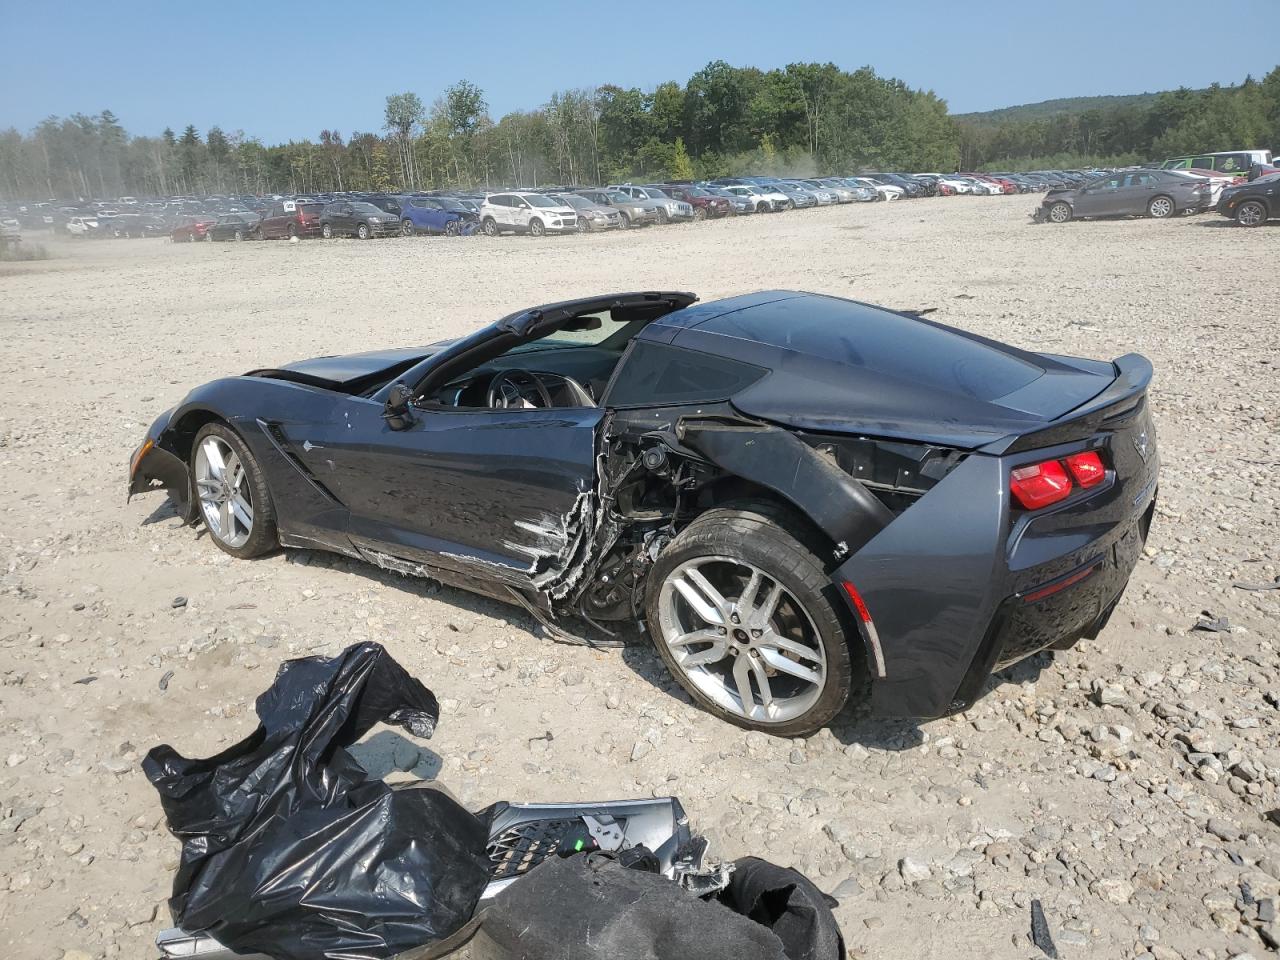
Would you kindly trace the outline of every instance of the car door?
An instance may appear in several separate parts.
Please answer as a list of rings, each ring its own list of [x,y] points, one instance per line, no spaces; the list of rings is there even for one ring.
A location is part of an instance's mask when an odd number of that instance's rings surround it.
[[[527,231],[534,214],[532,206],[525,198],[514,195],[511,199],[512,207],[512,224],[518,231]]]
[[[431,233],[443,233],[445,228],[446,215],[440,202],[429,198],[413,201],[414,205],[420,208],[418,215],[425,228]]]
[[[1093,181],[1078,191],[1073,207],[1076,215],[1085,216],[1110,215],[1121,211],[1116,209],[1117,199],[1123,180],[1122,174]]]
[[[574,534],[581,529],[595,477],[596,432],[604,411],[594,407],[567,409],[414,408],[409,426],[394,430],[383,415],[383,403],[360,397],[346,397],[326,422],[294,427],[296,454],[349,511],[347,536],[364,552],[466,572],[479,570],[500,580],[525,577],[572,550]]]

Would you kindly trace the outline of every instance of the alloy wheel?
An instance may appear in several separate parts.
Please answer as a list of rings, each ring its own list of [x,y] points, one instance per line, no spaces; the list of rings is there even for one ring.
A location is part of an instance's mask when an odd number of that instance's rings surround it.
[[[1259,227],[1266,219],[1266,212],[1262,204],[1255,201],[1250,201],[1241,205],[1236,215],[1237,222],[1242,226],[1249,227]]]
[[[238,549],[248,541],[253,531],[253,500],[248,475],[236,453],[226,441],[216,436],[207,436],[197,450],[194,467],[196,490],[204,520],[212,536],[227,546]]]
[[[1071,209],[1066,203],[1059,203],[1052,206],[1049,213],[1050,220],[1055,223],[1065,223],[1071,219]]]
[[[678,668],[690,683],[725,710],[758,723],[786,723],[808,712],[820,698],[826,685],[826,651],[811,614],[781,582],[754,565],[725,556],[695,557],[676,568],[662,584],[658,605],[660,635]]]
[[[1157,197],[1151,201],[1149,208],[1149,212],[1152,217],[1159,218],[1165,218],[1169,216],[1173,213],[1174,209],[1172,201],[1165,197]]]

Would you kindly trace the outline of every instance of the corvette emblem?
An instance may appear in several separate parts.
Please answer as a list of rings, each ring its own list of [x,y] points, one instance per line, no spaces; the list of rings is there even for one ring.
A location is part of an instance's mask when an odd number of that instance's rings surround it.
[[[1144,463],[1148,460],[1150,452],[1150,447],[1147,432],[1144,430],[1132,439],[1136,450]]]

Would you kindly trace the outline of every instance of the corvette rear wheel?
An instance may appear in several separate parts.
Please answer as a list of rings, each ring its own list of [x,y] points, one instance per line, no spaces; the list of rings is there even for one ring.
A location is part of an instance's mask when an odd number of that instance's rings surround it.
[[[738,726],[781,736],[803,736],[822,728],[840,712],[851,694],[854,667],[847,638],[856,634],[817,553],[787,529],[785,512],[764,503],[709,510],[684,529],[659,556],[649,577],[646,594],[646,616],[650,638],[677,681],[703,709]]]
[[[221,423],[209,423],[198,432],[192,447],[191,476],[201,515],[215,545],[236,558],[247,559],[268,553],[278,545],[273,505],[264,475],[249,449],[234,431]]]

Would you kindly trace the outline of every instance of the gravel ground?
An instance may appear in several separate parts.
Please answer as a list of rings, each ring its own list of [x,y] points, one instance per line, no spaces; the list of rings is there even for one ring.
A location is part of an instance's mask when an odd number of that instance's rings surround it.
[[[854,957],[1030,957],[1029,902],[1040,899],[1063,957],[1260,958],[1280,936],[1280,829],[1263,815],[1280,804],[1280,668],[1276,626],[1280,592],[1234,589],[1277,577],[1280,378],[1275,336],[1278,230],[1232,230],[1217,216],[1031,226],[1032,197],[907,201],[580,238],[172,245],[160,240],[49,244],[54,261],[0,265],[0,371],[7,386],[0,414],[0,548],[0,950],[11,960],[149,956],[178,854],[138,759],[162,740],[193,756],[214,753],[253,729],[253,702],[282,659],[376,638],[442,698],[442,726],[429,746],[381,730],[366,748],[372,768],[434,774],[465,801],[594,799],[676,793],[722,855],[754,853],[801,868],[842,899],[838,914]],[[769,287],[809,288],[904,308],[937,307],[935,318],[1028,348],[1106,358],[1139,350],[1157,365],[1153,401],[1164,465],[1158,513],[1148,548],[1116,617],[1097,641],[1007,670],[968,714],[921,725],[869,721],[856,711],[806,742],[745,733],[694,710],[645,648],[603,653],[555,645],[519,610],[326,555],[289,550],[255,562],[235,562],[178,522],[157,495],[124,502],[126,459],[154,416],[200,381],[316,354],[425,342],[462,333],[521,306],[618,289],[689,288],[707,299]],[[1192,631],[1202,609],[1229,618],[1232,633]]]

